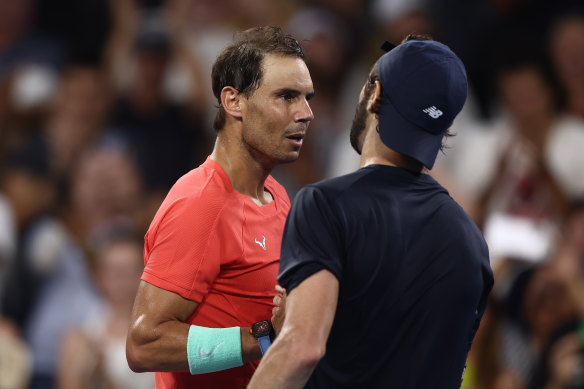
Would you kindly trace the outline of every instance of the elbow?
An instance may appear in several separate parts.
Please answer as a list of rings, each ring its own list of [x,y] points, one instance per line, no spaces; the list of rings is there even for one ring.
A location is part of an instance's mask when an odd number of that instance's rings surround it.
[[[324,355],[324,353],[316,352],[307,352],[300,356],[299,361],[299,363],[303,369],[314,369],[320,360]]]
[[[322,358],[325,354],[326,350],[325,345],[320,345],[316,343],[309,343],[299,342],[292,348],[296,350],[291,350],[292,354],[291,355],[295,357],[299,366],[305,369],[311,369],[315,368],[318,363]]]
[[[126,345],[126,357],[128,365],[131,370],[136,373],[140,373],[149,371],[147,361],[146,355],[141,351],[140,347],[136,345],[131,343],[129,338]]]
[[[126,343],[126,359],[129,367],[133,372],[140,373],[154,370],[153,362],[150,354],[148,350],[148,342],[142,341],[138,341],[140,335],[130,330]]]

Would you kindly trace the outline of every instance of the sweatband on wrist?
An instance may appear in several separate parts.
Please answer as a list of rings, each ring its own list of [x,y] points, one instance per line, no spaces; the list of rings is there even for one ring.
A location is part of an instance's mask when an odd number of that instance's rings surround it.
[[[191,325],[189,331],[187,341],[187,353],[189,368],[191,374],[201,374],[219,371],[243,365],[241,346],[241,335],[239,327],[221,328],[210,328]]]

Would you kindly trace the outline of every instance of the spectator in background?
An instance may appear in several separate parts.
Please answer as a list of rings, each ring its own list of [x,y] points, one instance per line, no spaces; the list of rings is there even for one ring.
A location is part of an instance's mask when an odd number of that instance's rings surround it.
[[[374,0],[372,7],[372,13],[380,25],[384,37],[391,42],[399,42],[406,36],[413,33],[434,35],[434,25],[432,17],[430,13],[427,0]]]
[[[159,12],[145,12],[137,21],[136,31],[131,32],[130,58],[134,66],[129,86],[114,103],[110,124],[115,132],[126,138],[138,162],[138,166],[146,190],[154,195],[153,202],[157,207],[165,193],[179,177],[202,162],[210,151],[211,142],[199,120],[199,112],[194,112],[186,105],[174,102],[165,94],[164,83],[176,45],[171,39],[165,20]]]
[[[63,218],[81,245],[90,250],[93,248],[94,236],[99,236],[102,230],[108,230],[110,223],[116,223],[120,220],[124,220],[144,232],[151,216],[143,206],[145,194],[143,190],[143,185],[136,161],[124,142],[111,134],[103,137],[100,142],[90,149],[85,151],[80,157],[75,168],[71,173],[70,197],[68,207],[63,210]]]
[[[0,0],[0,74],[4,75],[23,65],[30,64],[40,64],[56,70],[64,61],[62,50],[56,44],[34,30],[34,15],[37,6],[35,0]]]
[[[582,388],[582,347],[578,339],[578,321],[584,317],[584,208],[579,200],[571,206],[555,250],[545,262],[534,265],[519,259],[521,271],[516,271],[513,277],[501,272],[510,265],[509,260],[501,264],[494,295],[477,336],[477,348],[473,345],[469,367],[472,377],[467,377],[464,388],[519,389],[553,389]]]
[[[538,360],[544,355],[556,336],[556,332],[570,323],[576,322],[578,318],[578,308],[558,273],[552,264],[539,264],[520,273],[514,281],[511,290],[504,299],[504,314],[500,323],[500,352],[498,356],[501,366],[501,370],[497,379],[500,385],[505,382],[513,382],[512,386],[500,386],[504,388],[525,388],[534,375],[538,374]]]
[[[483,226],[495,267],[500,257],[511,256],[534,261],[541,260],[550,255],[557,231],[565,216],[570,196],[560,184],[558,178],[550,170],[546,157],[550,137],[565,126],[580,125],[584,130],[584,125],[572,122],[561,115],[560,104],[561,100],[551,75],[539,61],[527,58],[521,58],[501,66],[498,71],[498,87],[504,111],[509,117],[492,130],[498,133],[498,143],[492,151],[495,157],[488,183],[478,200],[482,214],[478,216],[479,225]]]
[[[110,104],[110,91],[106,79],[98,66],[80,63],[71,63],[66,67],[61,75],[53,105],[44,125],[43,131],[51,151],[51,158],[50,165],[60,185],[65,185],[80,155],[94,144],[101,135],[105,127]]]
[[[549,34],[549,51],[559,79],[566,91],[567,95],[566,111],[571,114],[580,117],[584,119],[584,15],[581,13],[568,13],[559,18],[553,26]]]
[[[142,250],[142,239],[133,234],[132,229],[122,224],[117,224],[102,232],[96,247],[93,272],[103,301],[103,308],[98,318],[85,327],[71,329],[65,336],[60,355],[58,389],[104,388],[113,389],[151,389],[155,386],[153,373],[138,374],[131,371],[127,364],[125,354],[125,341],[134,299],[143,267]]]
[[[54,92],[56,78],[65,61],[62,50],[53,40],[42,34],[35,28],[34,19],[38,6],[35,0],[0,0],[0,155],[4,156],[21,147],[28,142],[28,137],[38,129],[39,114],[44,114],[48,104]]]
[[[52,388],[56,365],[56,355],[59,345],[60,337],[67,326],[91,320],[97,301],[87,269],[85,258],[60,221],[52,213],[55,206],[56,182],[49,168],[50,152],[41,138],[33,138],[27,146],[15,152],[10,160],[10,164],[3,178],[4,192],[12,207],[13,221],[17,235],[16,250],[7,275],[5,289],[3,294],[2,315],[14,322],[31,350],[33,357],[31,388]]]
[[[56,187],[48,165],[49,151],[40,138],[34,138],[18,149],[13,151],[7,161],[8,165],[2,175],[2,194],[5,209],[1,229],[4,233],[2,270],[3,276],[0,280],[0,307],[2,315],[10,319],[21,329],[28,320],[32,306],[36,300],[41,286],[38,281],[44,265],[30,249],[50,223],[45,223],[56,199]]]
[[[565,14],[557,20],[549,35],[549,46],[552,60],[559,79],[566,93],[566,104],[565,113],[570,117],[571,125],[562,126],[550,136],[548,149],[546,155],[550,170],[557,178],[559,183],[572,201],[584,197],[584,156],[582,149],[584,145],[584,85],[584,14]]]
[[[579,321],[575,320],[566,322],[564,326],[557,328],[550,343],[540,359],[539,366],[530,382],[529,389],[584,388],[584,201],[580,199],[573,203],[563,230],[562,238],[552,261],[552,265],[562,285],[566,289],[568,296],[576,308]]]

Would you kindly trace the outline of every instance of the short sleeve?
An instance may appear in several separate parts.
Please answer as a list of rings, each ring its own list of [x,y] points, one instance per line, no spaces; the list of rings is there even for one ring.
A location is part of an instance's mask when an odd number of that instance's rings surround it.
[[[334,212],[332,203],[325,195],[321,189],[315,186],[309,186],[304,188],[296,195],[286,222],[283,236],[280,265],[278,280],[279,284],[286,288],[288,293],[305,279],[322,269],[326,269],[335,275],[340,282],[342,271],[342,229],[339,220],[340,215]]]
[[[161,215],[157,215],[145,238],[145,268],[142,276],[143,280],[161,288],[178,294],[185,298],[201,303],[220,271],[220,249],[216,235],[218,221],[223,207],[223,198],[219,196],[215,197],[207,196],[206,197],[182,198],[175,200]]]

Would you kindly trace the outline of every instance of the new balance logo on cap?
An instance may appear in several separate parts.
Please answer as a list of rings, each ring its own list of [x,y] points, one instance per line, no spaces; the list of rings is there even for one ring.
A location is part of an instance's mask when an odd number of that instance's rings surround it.
[[[423,112],[427,113],[428,115],[434,119],[436,119],[443,115],[443,113],[442,111],[437,109],[434,105],[423,110]]]

